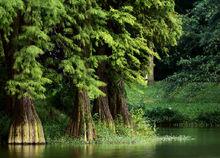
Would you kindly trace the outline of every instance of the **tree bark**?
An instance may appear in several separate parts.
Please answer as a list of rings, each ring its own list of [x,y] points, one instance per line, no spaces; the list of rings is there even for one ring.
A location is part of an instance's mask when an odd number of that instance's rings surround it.
[[[122,81],[121,81],[117,84],[113,83],[109,84],[109,89],[108,87],[109,93],[108,98],[109,96],[109,102],[111,113],[113,117],[114,120],[119,118],[120,117],[125,125],[129,127],[132,126],[131,117],[131,115],[129,111],[126,99],[125,92],[124,82]]]
[[[102,92],[106,94],[106,96],[102,96],[96,99],[95,98],[93,109],[93,115],[98,114],[98,118],[108,127],[114,130],[115,129],[114,124],[113,118],[111,114],[110,107],[109,109],[109,105],[108,90],[106,85],[105,87],[101,87],[100,90],[102,90]],[[106,83],[107,85],[108,81],[108,75],[106,71],[106,63],[101,63],[97,70],[97,75],[99,76],[100,80]]]
[[[10,128],[8,143],[11,144],[45,144],[45,141],[43,129],[41,122],[36,112],[33,102],[30,98],[26,97],[24,97],[20,99],[17,99],[15,104],[14,111],[14,115],[12,124]]]
[[[13,37],[16,36],[17,32],[18,31],[14,31],[11,36],[9,42],[6,41],[3,36],[4,33],[0,30],[0,38],[2,38],[3,49],[4,51],[5,63],[7,74],[7,81],[13,79],[14,75],[14,71],[13,67],[14,63],[14,53],[16,52],[15,48],[16,48],[15,44],[11,41],[13,41]],[[5,98],[6,102],[5,104],[5,108],[4,108],[6,113],[10,116],[11,116],[13,112],[14,98],[15,97],[8,95],[6,92]],[[6,86],[5,84],[4,86]]]
[[[90,109],[90,105],[89,98],[86,91],[82,90],[77,90],[76,94],[75,105],[73,109],[73,113],[70,119],[67,129],[67,133],[75,138],[79,138],[82,137],[86,143],[94,140],[96,135],[93,121]]]
[[[96,99],[94,103],[93,110],[93,114],[98,114],[98,118],[108,127],[112,129],[114,129],[114,123],[113,118],[110,111],[108,97],[107,91],[107,87],[103,87],[104,88],[101,88],[102,90],[106,95],[107,96],[103,96]]]
[[[154,56],[151,55],[150,57],[149,64],[149,71],[147,75],[148,83],[149,84],[151,85],[154,84],[154,66],[155,68],[154,60]]]

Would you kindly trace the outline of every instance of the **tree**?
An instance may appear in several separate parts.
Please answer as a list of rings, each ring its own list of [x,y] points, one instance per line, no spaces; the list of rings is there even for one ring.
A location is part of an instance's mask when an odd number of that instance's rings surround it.
[[[103,50],[108,57],[108,68],[104,74],[109,74],[107,86],[108,84],[109,105],[113,118],[117,118],[119,114],[126,125],[130,126],[131,124],[130,115],[127,106],[125,93],[124,82],[139,82],[143,83],[146,70],[149,68],[149,60],[154,56],[159,58],[157,51],[160,50],[167,53],[167,48],[171,45],[173,46],[177,44],[177,40],[181,34],[181,21],[174,9],[175,4],[173,0],[166,1],[160,0],[153,0],[145,1],[141,0],[129,1],[118,1],[106,0],[104,4],[103,1],[98,1],[99,5],[108,13],[107,26],[109,31],[108,38],[109,41],[107,46],[105,46]]]
[[[63,22],[63,26],[61,29],[63,32],[59,34],[56,38],[57,44],[61,49],[62,52],[64,52],[64,57],[61,62],[60,66],[63,70],[63,76],[67,78],[70,82],[69,83],[76,90],[75,100],[73,108],[73,112],[71,116],[67,131],[71,136],[77,137],[83,137],[85,141],[92,141],[95,137],[95,130],[90,108],[90,99],[91,99],[104,94],[99,88],[99,87],[104,85],[104,83],[100,81],[95,73],[95,69],[98,67],[98,63],[103,60],[105,56],[95,55],[95,47],[98,47],[98,40],[94,40],[99,36],[102,36],[103,29],[102,27],[105,23],[105,19],[106,13],[104,13],[96,3],[96,1],[92,0],[85,1],[83,0],[70,0],[65,2],[65,6],[67,13],[65,17]]]
[[[48,78],[44,77],[44,71],[42,66],[38,60],[38,57],[43,54],[45,50],[50,50],[53,46],[48,35],[48,33],[52,30],[53,26],[59,22],[60,16],[64,11],[61,1],[57,0],[47,1],[40,0],[36,1],[30,0],[31,1],[21,0],[2,0],[0,3],[0,39],[2,44],[4,55],[4,61],[7,68],[7,81],[6,90],[13,100],[11,100],[11,104],[13,104],[12,123],[9,135],[8,143],[15,144],[32,144],[45,143],[45,140],[43,130],[40,119],[39,119],[34,106],[34,99],[39,98],[45,98],[44,93],[46,90],[44,85],[51,82]]]
[[[176,50],[176,55],[175,59],[176,61],[176,66],[178,69],[174,75],[170,77],[170,80],[179,82],[181,84],[188,82],[219,82],[220,79],[219,74],[220,61],[219,46],[220,22],[220,6],[217,0],[205,0],[201,1],[198,1],[195,6],[184,18],[184,34],[181,39]]]

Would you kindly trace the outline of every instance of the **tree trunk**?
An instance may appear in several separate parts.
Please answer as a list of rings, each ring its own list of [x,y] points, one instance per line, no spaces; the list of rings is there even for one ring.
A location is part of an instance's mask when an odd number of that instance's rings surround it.
[[[16,36],[17,32],[18,31],[14,31],[11,36],[12,36],[8,43],[3,36],[3,34],[0,30],[0,38],[2,38],[3,50],[4,50],[5,64],[6,68],[7,76],[6,80],[8,81],[13,79],[14,75],[14,71],[13,67],[14,63],[14,53],[16,52],[15,48],[16,48],[15,44],[12,42],[14,41],[12,37]],[[12,115],[14,102],[14,97],[9,95],[6,92],[5,98],[6,102],[5,104],[5,108],[4,108],[6,113],[10,116]],[[3,86],[6,86],[6,82],[5,85]]]
[[[106,94],[106,96],[102,96],[96,99],[95,98],[93,109],[93,114],[98,114],[98,118],[108,127],[114,130],[114,123],[110,110],[109,106],[108,91],[107,86],[103,87],[102,87],[99,89],[103,91],[102,92]],[[99,76],[100,80],[106,83],[108,83],[108,77],[107,79],[108,74],[106,72],[106,63],[101,63],[97,70],[97,75]]]
[[[131,119],[131,117],[126,100],[125,91],[124,83],[125,82],[121,81],[117,84],[109,84],[109,93],[108,98],[109,96],[109,102],[111,113],[113,117],[113,119],[118,119],[120,117],[126,126],[132,126]]]
[[[13,111],[15,99],[15,97],[9,95],[5,95],[4,97],[5,101],[5,105],[4,109],[5,113],[10,117],[14,117],[11,115],[13,115]]]
[[[41,122],[36,112],[33,102],[30,98],[26,97],[22,97],[24,98],[18,99],[17,98],[16,103],[14,109],[14,116],[12,124],[10,128],[8,143],[11,144],[45,144],[45,141],[43,129]]]
[[[106,95],[107,96],[103,96],[98,98],[94,101],[93,112],[93,114],[98,114],[98,118],[108,127],[114,130],[115,126],[114,128],[114,123],[113,118],[111,114],[110,107],[109,109],[108,93],[107,87],[102,87],[101,89]]]
[[[150,57],[149,66],[149,71],[147,75],[148,80],[148,84],[150,84],[150,85],[154,83],[154,66],[155,68],[154,60],[154,56],[151,55]]]
[[[72,116],[69,122],[69,124],[67,128],[67,133],[75,138],[78,138],[83,137],[84,141],[87,142],[93,141],[95,138],[95,130],[93,121],[90,109],[90,105],[89,98],[86,91],[82,90],[77,90],[75,102],[75,106],[74,107]]]

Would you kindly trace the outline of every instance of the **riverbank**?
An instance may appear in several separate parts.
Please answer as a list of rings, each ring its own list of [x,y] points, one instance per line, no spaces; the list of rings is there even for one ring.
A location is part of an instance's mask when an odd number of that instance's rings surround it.
[[[67,115],[63,112],[57,109],[52,106],[45,106],[43,102],[39,102],[36,104],[36,108],[43,125],[44,132],[47,144],[51,145],[55,144],[72,145],[95,144],[123,145],[124,144],[153,144],[159,142],[171,142],[176,141],[180,142],[184,141],[191,140],[191,138],[186,136],[181,135],[177,136],[167,136],[161,137],[157,135],[155,129],[152,128],[149,123],[145,120],[143,111],[139,109],[137,110],[132,110],[133,128],[125,127],[123,123],[118,120],[115,124],[115,131],[109,128],[101,122],[95,121],[96,135],[96,139],[91,142],[86,142],[82,139],[76,139],[69,137],[66,133],[66,128],[69,120]],[[1,114],[0,125],[0,142],[6,144],[8,136],[8,132],[10,123],[10,119],[5,115]]]
[[[7,158],[22,158],[26,157],[37,158],[52,158],[56,157],[75,158],[116,158],[114,157],[123,158],[127,157],[132,158],[142,157],[153,158],[193,158],[197,157],[206,158],[214,158],[220,157],[220,152],[219,148],[220,144],[220,140],[215,138],[220,138],[220,129],[210,128],[211,129],[191,128],[180,128],[173,129],[163,129],[160,132],[160,136],[169,135],[171,138],[174,135],[188,135],[196,139],[191,141],[173,142],[168,141],[162,142],[150,143],[142,145],[143,144],[121,144],[117,145],[101,144],[88,144],[84,145],[66,144],[62,144],[33,146],[24,145],[26,146],[18,145],[0,146],[0,157]]]
[[[45,134],[46,140],[48,144],[83,144],[87,143],[98,144],[141,144],[148,143],[152,141],[183,141],[189,139],[185,136],[173,137],[166,137],[162,138],[157,136],[155,133],[155,124],[158,127],[188,127],[186,126],[195,127],[215,127],[220,125],[220,100],[219,96],[220,88],[219,84],[212,83],[188,84],[181,87],[172,87],[170,83],[163,82],[157,82],[153,85],[147,86],[134,85],[127,89],[127,96],[130,110],[131,110],[134,127],[133,129],[125,127],[118,119],[115,125],[115,130],[113,131],[98,121],[95,122],[97,140],[90,142],[85,142],[79,139],[74,139],[66,135],[66,129],[68,122],[68,116],[66,111],[58,108],[60,106],[54,104],[55,101],[36,101],[36,107],[37,111],[42,122]],[[7,142],[8,132],[10,123],[10,119],[2,113],[0,113],[0,138],[1,142]]]
[[[144,112],[144,116],[146,120],[149,120],[152,125],[156,125],[160,127],[216,127],[220,126],[220,83],[189,83],[177,86],[165,81],[161,81],[149,86],[136,85],[127,88],[127,92],[128,100],[131,109],[137,109],[141,108]]]
[[[121,120],[116,120],[115,123],[114,129],[112,129],[107,126],[94,118],[94,123],[96,134],[96,139],[91,142],[84,141],[83,137],[78,139],[74,138],[67,135],[66,129],[68,124],[69,118],[67,114],[49,105],[45,106],[46,102],[36,102],[36,109],[38,113],[42,123],[45,137],[47,144],[72,144],[76,145],[89,144],[148,144],[151,142],[157,141],[157,137],[155,132],[149,124],[149,123],[144,120],[143,114],[140,110],[132,112],[132,120],[134,124],[133,128],[125,126]],[[6,115],[1,114],[0,121],[0,142],[5,143],[7,142],[10,120]]]

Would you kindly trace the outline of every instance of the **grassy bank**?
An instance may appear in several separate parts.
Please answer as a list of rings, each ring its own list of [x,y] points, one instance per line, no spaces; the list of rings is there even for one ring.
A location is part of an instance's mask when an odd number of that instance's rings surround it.
[[[207,127],[220,126],[220,84],[216,83],[190,83],[179,86],[163,81],[157,82],[153,85],[148,86],[142,86],[138,85],[127,88],[127,92],[130,108],[138,109],[141,108],[144,110],[144,114],[145,118],[151,122],[151,124],[155,124],[159,126],[192,126]]]

